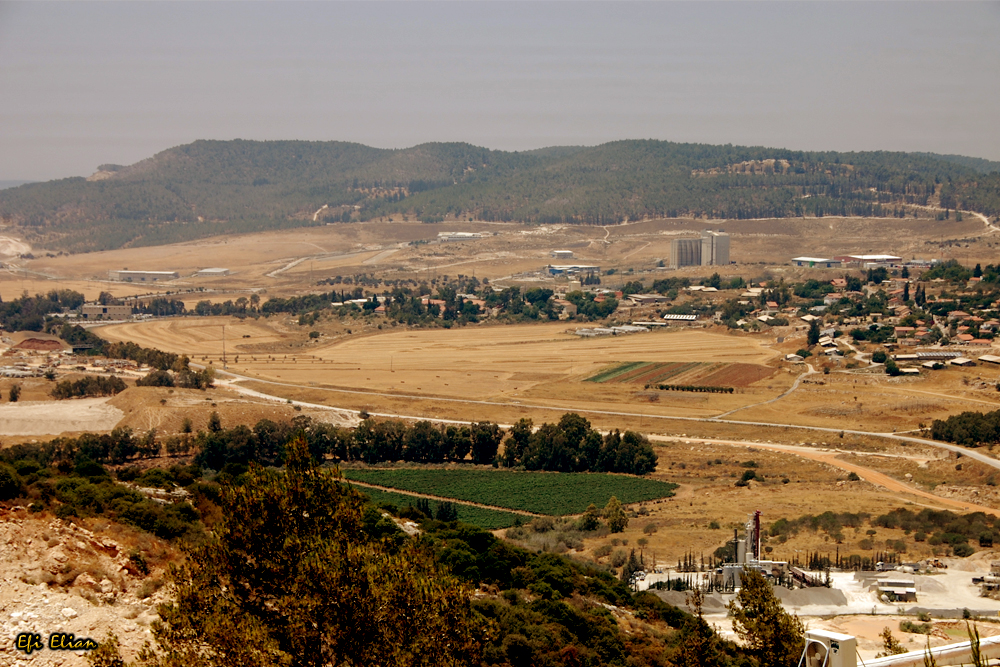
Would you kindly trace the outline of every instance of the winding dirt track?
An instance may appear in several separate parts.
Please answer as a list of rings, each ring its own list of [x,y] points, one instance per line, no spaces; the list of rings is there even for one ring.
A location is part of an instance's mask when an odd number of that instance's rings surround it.
[[[906,494],[933,501],[938,504],[963,511],[979,511],[996,516],[1000,516],[1000,510],[963,501],[939,496],[910,486],[882,473],[837,458],[841,451],[825,451],[799,446],[729,440],[720,440],[701,438],[650,436],[648,438],[652,441],[677,441],[725,445],[768,450],[787,453],[842,469],[848,472],[854,472],[863,480],[884,488],[895,493]]]

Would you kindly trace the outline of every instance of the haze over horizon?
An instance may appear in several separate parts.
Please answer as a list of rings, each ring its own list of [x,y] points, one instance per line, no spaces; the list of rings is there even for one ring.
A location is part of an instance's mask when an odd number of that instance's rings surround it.
[[[38,180],[89,175],[102,163],[131,164],[170,147],[200,139],[287,139],[352,141],[383,148],[403,148],[430,141],[463,141],[495,149],[522,150],[557,145],[591,145],[628,138],[770,146],[798,150],[884,150],[953,153],[1000,160],[1000,138],[994,115],[1000,103],[999,3],[979,3],[627,3],[46,3],[0,2],[0,180]]]

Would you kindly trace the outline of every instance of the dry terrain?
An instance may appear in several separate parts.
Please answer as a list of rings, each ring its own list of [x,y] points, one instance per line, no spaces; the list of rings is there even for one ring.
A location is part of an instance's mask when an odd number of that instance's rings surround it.
[[[168,590],[164,585],[167,567],[180,556],[175,548],[147,534],[102,520],[91,519],[63,521],[45,513],[31,514],[22,508],[0,509],[0,636],[0,666],[31,665],[41,667],[88,664],[80,653],[43,650],[28,656],[14,650],[14,638],[21,632],[39,633],[46,642],[50,633],[63,632],[100,642],[111,632],[119,637],[126,656],[130,658],[151,638],[149,624],[157,619],[156,606],[165,600]],[[140,574],[129,560],[129,555],[137,551],[142,553],[151,570],[148,575]]]
[[[34,259],[9,257],[5,272],[0,272],[0,295],[5,297],[69,286],[92,297],[105,290],[120,296],[168,290],[193,303],[201,299],[222,300],[254,290],[277,296],[314,290],[317,281],[339,275],[374,274],[391,279],[431,279],[446,275],[474,275],[492,280],[540,280],[535,273],[551,262],[550,250],[571,249],[575,254],[571,262],[617,269],[617,275],[607,277],[604,284],[615,287],[637,276],[633,273],[700,276],[705,272],[699,267],[667,272],[658,266],[669,259],[671,239],[695,235],[706,227],[725,229],[731,236],[733,266],[718,268],[723,275],[738,275],[744,278],[822,276],[826,272],[788,267],[788,259],[797,255],[822,256],[868,252],[891,253],[906,257],[954,259],[969,263],[994,261],[996,240],[979,219],[970,215],[963,222],[905,219],[816,218],[727,221],[680,219],[653,220],[608,227],[558,225],[528,226],[512,223],[454,222],[430,224],[401,220],[344,224],[235,236],[225,236],[167,246],[126,249],[79,255],[40,256]],[[106,272],[127,267],[134,270],[178,270],[181,279],[156,285],[110,285]],[[488,234],[479,240],[440,244],[435,241],[440,231],[470,231]],[[198,269],[220,266],[232,270],[232,276],[212,278],[194,277]]]
[[[342,407],[434,417],[460,418],[501,420],[508,410],[538,405],[557,410],[585,410],[704,417],[775,397],[791,385],[792,375],[786,372],[755,382],[733,394],[697,394],[682,392],[644,392],[642,386],[584,381],[610,364],[631,361],[705,361],[758,364],[771,363],[776,355],[753,338],[694,330],[663,330],[629,336],[578,338],[567,323],[506,326],[482,326],[443,330],[405,330],[341,336],[331,342],[295,345],[302,334],[292,335],[266,320],[184,319],[102,326],[101,335],[112,340],[130,340],[146,346],[192,355],[193,361],[221,366],[222,324],[226,324],[228,371],[256,381],[247,386],[281,396]]]

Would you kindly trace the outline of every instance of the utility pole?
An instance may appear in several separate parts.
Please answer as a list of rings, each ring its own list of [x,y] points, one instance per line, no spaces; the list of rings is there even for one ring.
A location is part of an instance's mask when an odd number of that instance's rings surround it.
[[[222,333],[223,355],[223,368],[226,369],[227,367],[226,357],[225,338],[225,325],[222,325]]]

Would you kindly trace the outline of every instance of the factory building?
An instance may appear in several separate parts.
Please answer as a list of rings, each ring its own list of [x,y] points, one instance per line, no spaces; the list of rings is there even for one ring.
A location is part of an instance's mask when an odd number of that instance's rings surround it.
[[[726,232],[706,230],[701,233],[701,238],[685,239],[674,239],[671,244],[671,252],[670,265],[674,268],[689,266],[725,265],[730,263],[730,237]]]
[[[116,320],[127,319],[131,317],[133,313],[133,308],[129,305],[112,305],[90,304],[84,304],[81,308],[80,312],[81,318],[90,320],[95,319]]]
[[[701,265],[728,265],[730,262],[730,238],[727,233],[720,231],[714,231],[706,230],[702,232],[701,242],[702,246],[701,253]]]
[[[135,271],[124,269],[123,270],[109,271],[109,280],[123,282],[152,282],[172,280],[179,278],[179,273],[175,271]]]
[[[702,244],[701,239],[674,239],[671,244],[671,249],[670,266],[674,268],[679,268],[689,266],[701,266]]]
[[[212,268],[207,268],[199,270],[196,274],[197,277],[221,277],[228,276],[230,273],[229,269],[225,268],[214,267]]]

